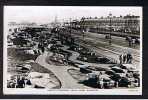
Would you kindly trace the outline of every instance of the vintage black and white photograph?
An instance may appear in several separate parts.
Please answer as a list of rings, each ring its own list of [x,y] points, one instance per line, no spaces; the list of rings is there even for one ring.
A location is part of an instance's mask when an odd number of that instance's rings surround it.
[[[48,95],[52,94],[88,95],[88,94],[95,95],[142,95],[142,24],[142,7],[132,6],[4,6],[4,34],[3,72],[3,90],[4,94],[30,94],[28,95],[35,94]]]

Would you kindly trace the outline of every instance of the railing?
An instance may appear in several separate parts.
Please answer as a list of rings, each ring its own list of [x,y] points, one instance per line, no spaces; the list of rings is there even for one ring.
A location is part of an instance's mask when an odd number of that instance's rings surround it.
[[[110,34],[114,36],[118,36],[123,37],[129,36],[137,38],[140,38],[140,33],[139,35],[135,34],[128,33],[120,32],[116,32],[104,31],[90,30],[90,32],[92,32],[102,34]]]

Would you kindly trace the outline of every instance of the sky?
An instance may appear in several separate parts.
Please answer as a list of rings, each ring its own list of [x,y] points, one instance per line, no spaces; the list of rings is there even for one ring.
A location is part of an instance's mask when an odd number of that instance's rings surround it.
[[[79,19],[84,16],[85,17],[99,17],[103,16],[104,17],[108,16],[110,12],[111,12],[113,16],[120,16],[120,15],[124,16],[128,14],[140,16],[142,16],[142,8],[140,7],[133,7],[135,6],[127,7],[127,6],[125,7],[121,6],[123,7],[99,6],[5,6],[4,9],[4,20],[8,22],[18,22],[16,23],[24,22],[28,22],[45,23],[49,23],[54,21],[55,20],[55,16],[57,16],[57,20],[60,21],[67,21],[71,19],[69,18],[75,19]]]

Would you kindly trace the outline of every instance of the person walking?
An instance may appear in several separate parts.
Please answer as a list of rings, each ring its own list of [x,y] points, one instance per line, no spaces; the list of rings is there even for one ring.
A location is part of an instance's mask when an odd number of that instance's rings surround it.
[[[24,88],[25,86],[25,84],[24,77],[21,77],[20,79],[20,75],[17,79],[17,88]]]
[[[132,45],[135,49],[135,39],[132,39]]]
[[[128,39],[129,45],[130,48],[132,45],[132,39],[130,38]]]
[[[129,63],[129,53],[127,53],[126,58],[127,59],[126,63]]]
[[[129,62],[131,65],[133,58],[131,54],[129,54]]]
[[[115,83],[115,87],[118,88],[119,86],[119,82],[117,80]]]
[[[127,58],[126,60],[126,54],[124,54],[123,57],[123,63],[126,63]]]
[[[41,50],[43,54],[45,50],[45,49],[42,45]]]
[[[103,89],[104,87],[103,77],[102,79],[101,77],[100,82],[100,88]]]
[[[120,56],[119,54],[119,59],[121,65],[122,63],[122,59],[123,61],[122,57],[122,53]]]

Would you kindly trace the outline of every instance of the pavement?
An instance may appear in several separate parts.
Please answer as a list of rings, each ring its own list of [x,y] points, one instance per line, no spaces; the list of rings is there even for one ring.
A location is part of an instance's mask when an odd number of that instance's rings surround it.
[[[45,51],[44,53],[37,58],[35,62],[36,62],[41,65],[43,66],[54,73],[56,77],[60,80],[62,85],[61,88],[62,89],[91,89],[91,87],[88,87],[82,84],[79,84],[77,80],[73,79],[73,77],[66,71],[72,67],[70,66],[58,66],[50,64],[49,65],[46,61],[46,59],[50,54],[50,52]]]

